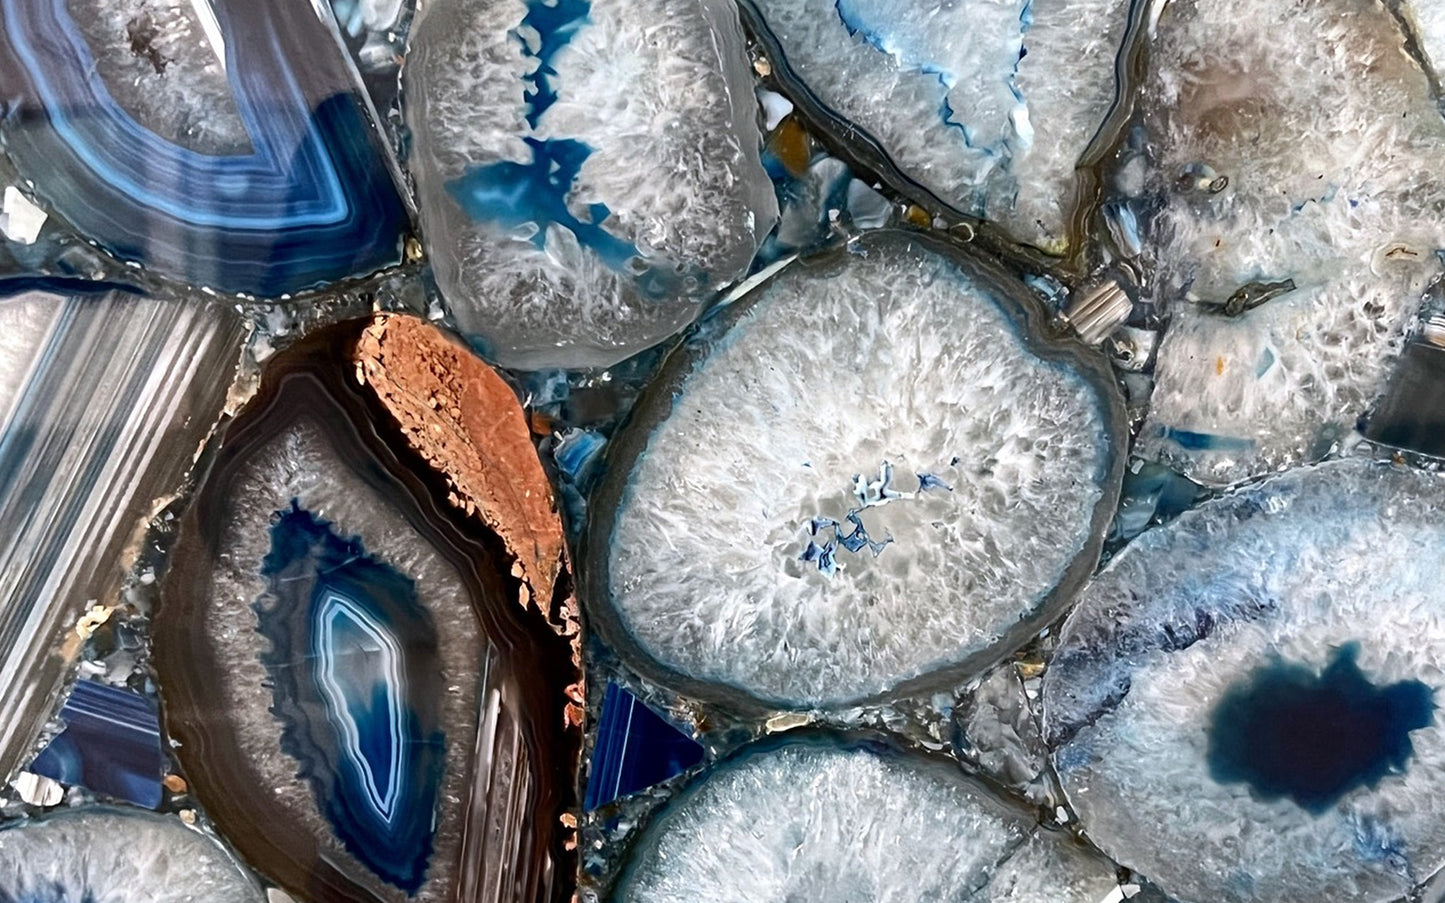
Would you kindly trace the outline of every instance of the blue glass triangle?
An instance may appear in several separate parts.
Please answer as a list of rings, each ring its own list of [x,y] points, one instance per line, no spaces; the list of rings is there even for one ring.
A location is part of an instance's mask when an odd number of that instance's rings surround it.
[[[589,811],[678,775],[703,759],[703,747],[641,702],[627,690],[610,681],[605,694],[601,719],[598,728],[584,804]]]

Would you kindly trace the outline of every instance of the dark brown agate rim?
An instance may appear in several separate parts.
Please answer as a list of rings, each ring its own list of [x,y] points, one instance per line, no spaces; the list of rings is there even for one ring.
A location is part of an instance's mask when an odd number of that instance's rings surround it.
[[[819,709],[834,710],[951,688],[987,670],[1027,645],[1041,629],[1061,617],[1096,566],[1120,496],[1129,434],[1125,405],[1109,363],[1099,351],[1055,334],[1041,302],[1001,266],[953,242],[928,233],[882,229],[867,233],[853,243],[860,251],[875,252],[917,248],[944,259],[972,278],[1002,309],[1028,351],[1044,361],[1065,363],[1094,389],[1107,450],[1098,484],[1102,494],[1092,510],[1089,536],[1054,587],[1034,607],[1032,613],[1005,629],[996,642],[954,663],[907,679],[880,694],[813,707],[784,699],[761,698],[738,686],[698,679],[657,661],[629,631],[611,600],[610,551],[614,526],[634,468],[655,429],[670,416],[686,378],[707,360],[715,346],[758,303],[766,299],[771,279],[714,317],[699,324],[692,335],[669,355],[606,451],[604,475],[590,500],[584,543],[578,555],[580,584],[589,603],[587,626],[645,678],[694,698],[708,701],[741,718],[760,718],[779,710]],[[852,252],[842,249],[789,265],[809,269],[819,277],[842,271]]]
[[[446,501],[446,482],[402,439],[394,420],[367,387],[356,379],[352,353],[368,319],[330,326],[304,338],[267,363],[259,391],[212,444],[196,496],[182,520],[155,618],[153,658],[162,689],[163,719],[198,801],[246,862],[301,901],[380,903],[381,898],[343,873],[272,800],[271,788],[256,785],[234,727],[225,717],[226,700],[214,675],[215,659],[201,618],[234,483],[254,454],[303,415],[322,431],[352,473],[392,504],[459,574],[469,593],[481,633],[491,641],[518,702],[514,713],[532,764],[533,795],[527,809],[531,823],[517,833],[528,846],[514,864],[511,900],[526,903],[570,900],[576,875],[575,839],[562,821],[575,807],[575,777],[581,741],[580,730],[565,721],[566,688],[581,681],[567,640],[550,627],[536,609],[524,610],[516,603],[521,587],[501,541]],[[471,798],[457,820],[463,831],[462,855],[489,842],[470,826]],[[470,797],[486,793],[487,776],[472,760],[466,773]],[[459,900],[474,880],[458,862],[450,899]],[[564,572],[555,590],[560,601],[571,596],[571,580]],[[456,750],[471,750],[474,738],[456,738]]]

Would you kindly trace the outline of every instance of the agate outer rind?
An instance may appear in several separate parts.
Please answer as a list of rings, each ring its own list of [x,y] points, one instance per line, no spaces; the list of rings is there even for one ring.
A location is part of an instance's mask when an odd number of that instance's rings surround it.
[[[551,486],[532,441],[525,415],[510,385],[457,340],[415,316],[379,315],[363,332],[355,349],[358,376],[368,383],[404,433],[409,444],[448,480],[448,502],[476,516],[500,537],[514,557],[524,589],[523,606],[535,605],[563,636],[578,636],[576,599],[557,591],[569,567],[567,549]]]
[[[785,271],[774,280],[826,279],[846,272],[854,255],[913,256],[936,261],[979,291],[979,304],[995,303],[1002,321],[1039,366],[1054,367],[1078,380],[1078,389],[1089,397],[1086,416],[1098,438],[1098,460],[1088,466],[1089,490],[1096,499],[1081,515],[1079,548],[1061,562],[1057,581],[1042,587],[1026,615],[997,625],[989,641],[949,652],[862,690],[853,685],[806,697],[755,687],[728,676],[700,675],[668,660],[638,635],[618,606],[612,559],[618,524],[631,499],[633,474],[648,451],[653,435],[685,403],[684,385],[705,367],[713,354],[734,344],[739,327],[769,297],[770,282],[703,324],[666,361],[658,378],[644,394],[608,450],[607,474],[590,502],[581,582],[593,601],[588,624],[636,670],[663,685],[750,716],[785,708],[828,706],[882,699],[942,686],[982,671],[1025,642],[1044,624],[1058,616],[1094,568],[1117,500],[1124,464],[1122,445],[1127,436],[1123,404],[1106,362],[1097,353],[1073,342],[1046,335],[1046,316],[1035,298],[996,265],[947,241],[923,234],[882,231],[867,234],[850,249],[817,261],[796,263],[794,272]],[[688,565],[698,581],[722,579],[701,561]],[[857,462],[856,470],[877,473],[878,460]],[[885,548],[877,560],[886,563],[897,549]],[[688,529],[712,531],[711,525],[697,521]],[[687,595],[709,592],[700,581]],[[827,387],[827,374],[817,374],[819,389]],[[799,527],[807,524],[807,511],[799,516]],[[760,371],[758,379],[775,378]]]
[[[11,901],[147,901],[151,903],[263,903],[268,899],[256,881],[215,841],[173,816],[162,816],[134,809],[96,807],[58,811],[45,817],[0,829],[0,899]]]
[[[1382,901],[1398,899],[1445,865],[1445,731],[1437,708],[1431,725],[1410,725],[1408,759],[1321,807],[1216,772],[1213,720],[1225,702],[1259,689],[1258,677],[1282,665],[1321,677],[1344,659],[1377,689],[1424,684],[1437,692],[1445,683],[1445,597],[1434,563],[1445,551],[1439,512],[1445,501],[1445,478],[1436,473],[1351,459],[1296,470],[1210,501],[1135,540],[1081,593],[1044,680],[1044,725],[1056,772],[1085,832],[1102,850],[1184,903]],[[1360,747],[1360,721],[1324,720],[1349,751]],[[1320,762],[1331,731],[1304,728],[1311,741],[1300,762]]]
[[[961,772],[954,761],[902,748],[888,735],[803,729],[766,739],[740,749],[699,776],[652,817],[634,842],[630,861],[609,897],[618,903],[751,903],[758,900],[886,900],[898,903],[1096,903],[1117,886],[1112,863],[1066,836],[1039,829],[1034,813]]]
[[[398,263],[408,219],[379,143],[334,40],[313,9],[270,0],[220,0],[210,5],[226,54],[230,88],[251,143],[246,153],[210,155],[163,138],[169,124],[148,125],[117,103],[95,70],[94,54],[62,0],[0,2],[0,98],[4,148],[36,190],[81,234],[116,256],[174,279],[227,292],[273,297]]]
[[[776,196],[759,157],[758,111],[742,32],[732,0],[444,0],[427,6],[412,29],[404,74],[403,108],[413,137],[410,154],[424,241],[444,302],[462,333],[496,363],[515,369],[604,367],[651,346],[689,324],[718,291],[744,275],[778,215]]]
[[[196,797],[246,861],[298,899],[332,901],[476,900],[539,903],[569,899],[574,865],[560,817],[574,802],[575,765],[580,738],[563,717],[570,687],[580,681],[567,638],[516,603],[519,582],[506,571],[510,558],[499,540],[446,502],[446,483],[410,448],[371,389],[355,378],[355,347],[369,321],[351,321],[320,330],[268,361],[257,393],[208,452],[209,470],[184,520],[164,583],[155,629],[155,663],[162,686],[164,718]],[[394,566],[411,576],[435,619],[444,670],[430,679],[451,683],[438,690],[447,763],[435,814],[434,849],[420,890],[412,895],[380,877],[327,829],[304,766],[285,749],[284,723],[270,709],[273,690],[259,661],[249,663],[218,644],[218,636],[256,636],[249,590],[216,598],[216,586],[238,587],[230,571],[260,577],[260,556],[271,545],[262,519],[259,538],[246,534],[246,552],[222,546],[224,538],[276,506],[270,498],[236,499],[239,488],[272,479],[288,448],[325,448],[336,474],[302,473],[307,492],[345,495],[331,507],[353,512],[362,505],[369,519],[360,529],[372,555],[405,554]],[[352,523],[337,523],[340,536],[352,535]],[[448,573],[456,585],[437,582]]]

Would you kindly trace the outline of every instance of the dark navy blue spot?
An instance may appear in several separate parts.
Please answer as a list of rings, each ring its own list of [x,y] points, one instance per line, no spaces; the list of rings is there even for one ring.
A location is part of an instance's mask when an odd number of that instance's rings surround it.
[[[269,589],[255,605],[259,630],[273,645],[263,659],[274,682],[274,712],[283,722],[282,748],[301,763],[300,776],[310,781],[325,815],[346,849],[379,877],[409,893],[421,887],[432,848],[434,822],[445,752],[437,704],[444,694],[434,623],[418,600],[412,580],[366,552],[359,539],[338,537],[331,525],[293,503],[291,510],[278,513],[271,529],[271,548],[261,567]]]
[[[1322,674],[1297,664],[1275,660],[1228,690],[1212,715],[1208,756],[1212,778],[1222,783],[1246,782],[1259,797],[1270,801],[1284,796],[1315,815],[1325,811],[1352,789],[1374,785],[1387,774],[1403,772],[1414,749],[1408,734],[1433,722],[1433,690],[1419,681],[1411,680],[1375,687],[1356,665],[1357,644],[1341,646]]]

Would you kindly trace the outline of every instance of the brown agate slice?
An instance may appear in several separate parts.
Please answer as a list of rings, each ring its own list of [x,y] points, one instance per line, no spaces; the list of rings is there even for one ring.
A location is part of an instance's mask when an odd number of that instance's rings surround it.
[[[322,329],[268,362],[259,391],[221,435],[177,541],[157,617],[155,641],[166,723],[197,798],[246,861],[301,901],[559,901],[571,898],[575,869],[573,836],[563,823],[574,801],[580,694],[576,618],[560,525],[517,400],[500,378],[438,330],[412,318],[382,317]],[[517,598],[539,600],[536,608],[517,606]]]

